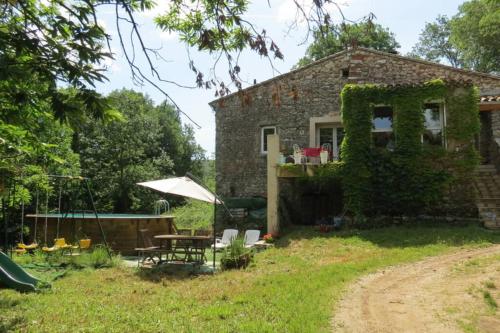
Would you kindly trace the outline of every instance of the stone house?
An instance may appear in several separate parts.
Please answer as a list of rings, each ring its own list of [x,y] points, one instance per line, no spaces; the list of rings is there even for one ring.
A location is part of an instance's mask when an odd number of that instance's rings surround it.
[[[480,89],[481,99],[480,103],[482,130],[476,142],[485,163],[496,162],[500,169],[498,149],[500,142],[500,77],[492,75],[449,67],[444,65],[364,48],[355,48],[342,51],[300,68],[210,102],[216,116],[216,181],[218,193],[226,197],[266,196],[266,178],[267,134],[279,134],[281,151],[289,151],[294,143],[304,147],[318,147],[325,142],[333,145],[334,155],[338,155],[343,132],[340,110],[340,93],[346,83],[366,83],[396,85],[401,84],[417,84],[434,79],[471,82]],[[442,103],[436,102],[425,106],[426,125],[429,135],[423,140],[433,140],[445,145],[446,141],[442,135],[445,122]],[[374,116],[374,144],[387,145],[390,140],[391,127],[389,111],[381,107]]]

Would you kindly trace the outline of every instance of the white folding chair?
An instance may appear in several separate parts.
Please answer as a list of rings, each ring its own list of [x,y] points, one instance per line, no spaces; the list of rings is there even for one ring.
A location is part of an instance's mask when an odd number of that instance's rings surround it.
[[[246,248],[250,248],[254,246],[257,241],[259,240],[260,234],[260,230],[247,230],[245,233],[244,240],[244,244]]]
[[[238,237],[238,230],[234,229],[225,229],[223,233],[223,235],[221,239],[218,238],[216,239],[215,250],[222,249],[230,245],[233,240]]]

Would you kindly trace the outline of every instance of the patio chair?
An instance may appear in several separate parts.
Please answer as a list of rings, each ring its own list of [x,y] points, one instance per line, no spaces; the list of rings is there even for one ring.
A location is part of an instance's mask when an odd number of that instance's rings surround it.
[[[212,235],[212,231],[211,230],[199,229],[194,231],[194,236],[210,236]]]
[[[222,239],[216,238],[215,251],[223,249],[230,245],[233,240],[238,237],[238,230],[234,229],[225,229],[223,233]],[[214,247],[213,245],[212,248]]]
[[[254,247],[256,242],[258,242],[260,235],[260,230],[248,230],[245,232],[244,239],[244,245],[246,248],[250,248]]]
[[[200,241],[195,241],[191,250],[192,255],[194,255],[195,261],[202,263],[206,261],[208,261],[207,260],[205,252],[206,248],[210,247],[211,243],[212,243],[211,240],[204,240]],[[194,232],[194,236],[205,236],[209,237],[213,235],[212,234],[211,230],[195,230]]]
[[[174,260],[185,261],[190,259],[190,247],[192,244],[190,240],[176,240],[175,243],[172,254],[172,260]],[[180,235],[184,235],[191,236],[192,234],[192,230],[190,229],[177,229],[177,234]]]
[[[139,232],[140,238],[142,243],[142,247],[135,248],[135,251],[137,251],[139,259],[138,263],[144,264],[145,260],[149,260],[156,265],[155,256],[161,260],[159,246],[154,246],[148,229],[140,229]]]

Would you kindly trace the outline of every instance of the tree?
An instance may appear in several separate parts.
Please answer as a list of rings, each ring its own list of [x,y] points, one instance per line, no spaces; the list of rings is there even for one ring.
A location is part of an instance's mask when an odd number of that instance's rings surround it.
[[[434,23],[427,23],[418,41],[409,55],[433,61],[445,61],[455,67],[464,68],[484,72],[491,73],[500,71],[500,28],[500,2],[496,0],[472,0],[460,5],[458,14],[449,19],[445,16],[439,16]]]
[[[450,37],[450,41],[461,53],[464,67],[483,72],[500,72],[500,2],[497,0],[473,0],[460,5],[458,14],[454,16],[450,23],[452,32]]]
[[[111,104],[123,114],[124,120],[112,122],[102,126],[92,121],[87,121],[82,127],[74,143],[75,150],[79,152],[83,175],[91,177],[94,181],[98,209],[117,212],[142,211],[151,211],[157,195],[136,185],[137,182],[168,177],[174,175],[184,175],[186,171],[199,173],[199,162],[203,155],[203,151],[194,141],[193,134],[189,127],[183,127],[178,116],[171,105],[164,103],[156,107],[149,98],[139,93],[129,90],[113,91],[108,97]]]
[[[346,24],[331,27],[329,31],[326,35],[317,30],[314,34],[314,41],[308,48],[304,57],[299,60],[297,67],[303,66],[332,54],[339,52],[354,44],[360,46],[387,52],[395,52],[400,46],[396,40],[394,34],[387,29],[378,24],[370,22],[362,22],[364,23]]]
[[[413,57],[426,59],[424,60],[439,62],[443,60],[447,62],[454,67],[462,67],[461,56],[460,51],[451,43],[450,38],[451,32],[450,21],[446,16],[440,15],[435,22],[426,24],[424,29],[421,33],[418,41],[409,55]]]

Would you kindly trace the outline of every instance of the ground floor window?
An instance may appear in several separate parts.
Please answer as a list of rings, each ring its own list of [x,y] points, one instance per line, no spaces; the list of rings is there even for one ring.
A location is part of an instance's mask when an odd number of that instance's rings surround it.
[[[267,136],[270,135],[276,134],[276,127],[274,126],[266,126],[261,128],[261,153],[263,154],[267,154],[268,150],[268,143]]]
[[[423,111],[425,120],[425,127],[424,132],[422,136],[422,141],[424,144],[437,145],[444,145],[443,130],[444,126],[443,115],[443,111],[439,103],[428,103],[423,105],[425,106]]]

